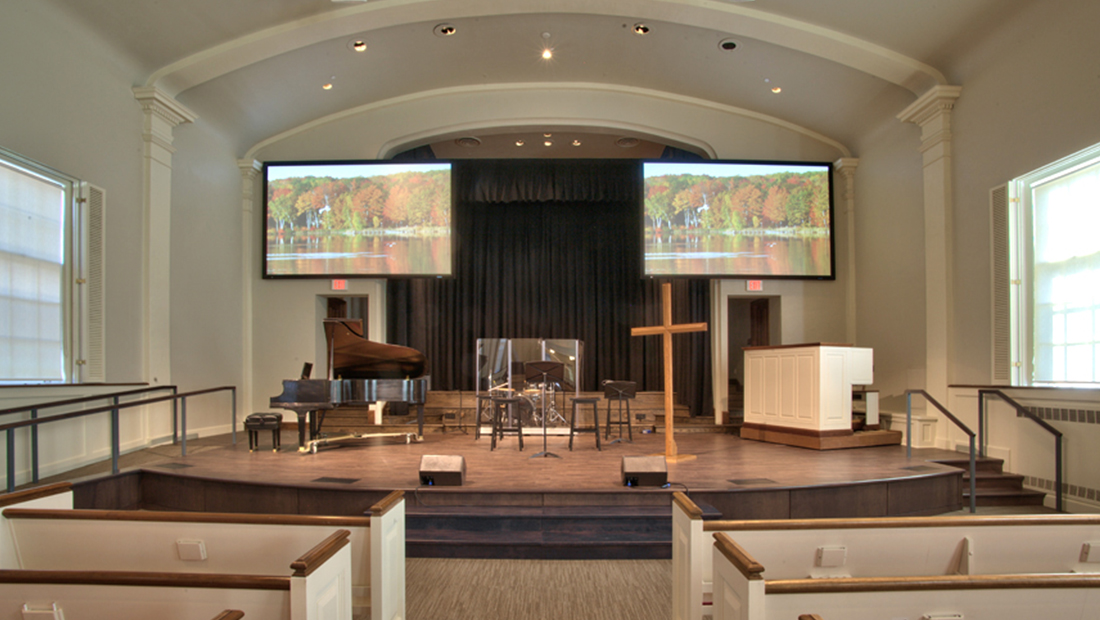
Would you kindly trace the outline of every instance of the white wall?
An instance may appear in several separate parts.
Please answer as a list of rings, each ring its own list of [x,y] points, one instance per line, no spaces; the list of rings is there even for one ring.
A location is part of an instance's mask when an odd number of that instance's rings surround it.
[[[1070,0],[1054,3],[1033,3],[990,36],[980,38],[945,69],[953,82],[964,87],[955,109],[955,292],[956,360],[952,382],[966,384],[989,383],[991,362],[990,309],[989,189],[1089,146],[1100,142],[1100,57],[1096,50],[1096,25],[1100,23],[1100,4],[1091,0]]]
[[[132,63],[43,2],[4,3],[0,10],[0,101],[0,145],[63,172],[107,189],[106,242],[106,346],[107,380],[113,382],[141,381],[141,265],[142,231],[141,198],[142,110],[132,94]]]
[[[195,123],[176,127],[174,141],[171,236],[171,354],[172,380],[183,392],[227,385],[241,386],[242,382],[242,289],[241,208],[241,177],[234,154],[221,136],[212,133],[200,119]],[[188,431],[206,435],[230,432],[229,393],[222,392],[188,400]],[[238,420],[251,413],[242,396],[238,401]]]

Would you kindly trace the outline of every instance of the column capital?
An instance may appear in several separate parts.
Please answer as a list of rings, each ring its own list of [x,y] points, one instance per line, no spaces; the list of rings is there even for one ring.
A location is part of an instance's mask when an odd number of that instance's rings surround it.
[[[198,117],[190,110],[163,91],[154,86],[141,86],[132,88],[135,98],[141,103],[143,111],[147,114],[152,114],[173,127],[186,123],[194,122]]]
[[[238,166],[243,178],[247,180],[252,180],[256,179],[262,170],[263,164],[260,162],[253,159],[246,158],[237,160]]]
[[[900,113],[896,117],[903,122],[908,122],[923,126],[929,121],[952,109],[955,102],[961,94],[962,86],[938,85],[927,91]]]
[[[835,171],[846,177],[849,177],[853,175],[860,162],[859,158],[849,157],[843,157],[835,161],[833,165]]]

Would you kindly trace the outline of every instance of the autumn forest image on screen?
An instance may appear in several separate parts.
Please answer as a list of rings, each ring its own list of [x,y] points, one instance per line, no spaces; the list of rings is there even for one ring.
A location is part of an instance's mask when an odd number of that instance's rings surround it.
[[[817,165],[707,162],[695,163],[664,163],[648,162],[644,165],[645,268],[647,275],[702,275],[818,277],[832,277],[829,169],[827,164]]]
[[[267,179],[266,275],[274,276],[385,275],[446,275],[451,273],[451,180],[449,164],[304,164],[269,167]]]

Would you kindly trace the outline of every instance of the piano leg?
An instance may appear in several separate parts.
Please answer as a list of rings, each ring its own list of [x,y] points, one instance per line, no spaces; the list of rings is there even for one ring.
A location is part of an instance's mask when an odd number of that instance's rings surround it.
[[[307,451],[307,440],[306,432],[307,416],[309,412],[296,411],[298,419],[298,428],[299,452],[303,452]]]
[[[417,411],[418,431],[418,435],[421,440],[423,439],[424,413],[424,403],[420,402],[422,403],[417,403]]]

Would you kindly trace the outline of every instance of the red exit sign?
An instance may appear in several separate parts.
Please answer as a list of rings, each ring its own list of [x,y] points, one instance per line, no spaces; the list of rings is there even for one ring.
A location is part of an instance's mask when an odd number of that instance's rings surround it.
[[[331,290],[336,291],[342,291],[347,290],[347,279],[335,279],[331,281]]]
[[[763,280],[750,280],[746,282],[746,290],[752,292],[763,292]]]

